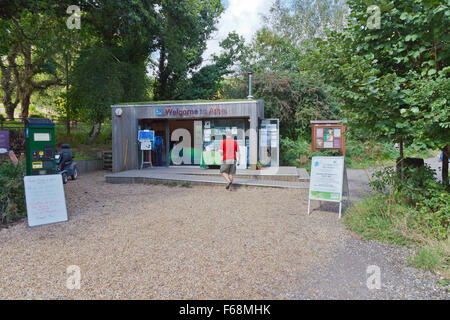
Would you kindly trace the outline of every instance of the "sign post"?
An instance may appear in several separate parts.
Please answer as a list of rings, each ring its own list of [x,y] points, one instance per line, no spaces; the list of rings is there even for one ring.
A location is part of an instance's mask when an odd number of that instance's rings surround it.
[[[140,146],[142,155],[142,160],[140,169],[142,170],[144,165],[149,164],[151,168],[152,166],[151,157],[152,143],[155,138],[155,134],[154,130],[139,130],[138,133],[138,141],[140,142]],[[149,153],[149,161],[145,161],[145,152],[148,151]]]
[[[311,200],[327,201],[334,202],[339,202],[339,218],[341,218],[343,195],[344,193],[346,196],[346,203],[349,207],[350,200],[347,174],[345,166],[345,157],[327,157],[313,157],[311,165],[311,174],[308,207],[308,216],[310,213],[310,204]]]
[[[24,180],[26,200],[28,223],[30,227],[53,223],[61,222],[69,220],[68,219],[63,184],[60,173],[53,175],[43,175],[25,176]]]

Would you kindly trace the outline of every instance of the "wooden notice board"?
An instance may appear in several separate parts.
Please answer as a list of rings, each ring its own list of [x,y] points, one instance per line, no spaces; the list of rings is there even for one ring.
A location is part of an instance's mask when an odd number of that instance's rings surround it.
[[[312,150],[313,152],[321,150],[340,150],[345,157],[345,127],[344,123],[347,122],[344,120],[311,120],[312,136]]]

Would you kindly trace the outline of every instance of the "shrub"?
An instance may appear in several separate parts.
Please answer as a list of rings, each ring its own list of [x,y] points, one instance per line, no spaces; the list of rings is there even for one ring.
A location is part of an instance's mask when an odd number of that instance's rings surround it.
[[[17,165],[8,160],[0,163],[0,213],[1,223],[5,224],[19,219],[26,216],[25,196],[23,178],[25,171],[25,161],[22,161]]]
[[[434,171],[425,166],[420,168],[404,168],[403,177],[391,167],[384,167],[375,171],[370,184],[374,194],[350,208],[344,217],[344,222],[349,229],[359,233],[365,238],[416,246],[417,250],[416,255],[411,259],[411,263],[420,268],[430,270],[441,270],[446,277],[450,276],[449,264],[450,258],[449,240],[450,206],[450,194],[443,186],[434,180]]]

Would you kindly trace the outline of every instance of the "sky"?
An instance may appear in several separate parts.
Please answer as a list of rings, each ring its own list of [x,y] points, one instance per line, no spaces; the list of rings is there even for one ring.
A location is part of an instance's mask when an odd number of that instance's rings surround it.
[[[262,20],[261,14],[268,14],[270,8],[274,2],[274,0],[222,0],[222,3],[226,9],[222,14],[217,25],[217,31],[212,35],[212,39],[207,41],[207,48],[203,55],[205,62],[210,58],[211,54],[220,52],[219,42],[226,38],[229,32],[235,31],[240,35],[244,37],[247,42],[250,42],[253,36],[260,27]]]
[[[229,32],[236,31],[239,35],[243,36],[246,42],[250,42],[252,38],[260,27],[262,23],[262,14],[268,14],[271,7],[275,0],[221,0],[225,9],[221,16],[217,25],[216,24],[217,31],[211,35],[211,39],[207,41],[207,48],[204,53],[202,66],[209,64],[212,53],[219,54],[221,50],[219,43],[226,38]],[[148,74],[151,76],[156,76],[156,70],[148,66]],[[153,60],[158,60],[158,53],[153,53],[152,56]]]

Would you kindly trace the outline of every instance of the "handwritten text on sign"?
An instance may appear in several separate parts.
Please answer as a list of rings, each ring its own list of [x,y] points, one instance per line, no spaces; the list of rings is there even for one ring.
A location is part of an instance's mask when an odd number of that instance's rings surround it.
[[[64,190],[61,175],[57,174],[55,175],[50,175],[28,176],[24,177],[28,221],[29,227],[65,221],[68,221]]]

